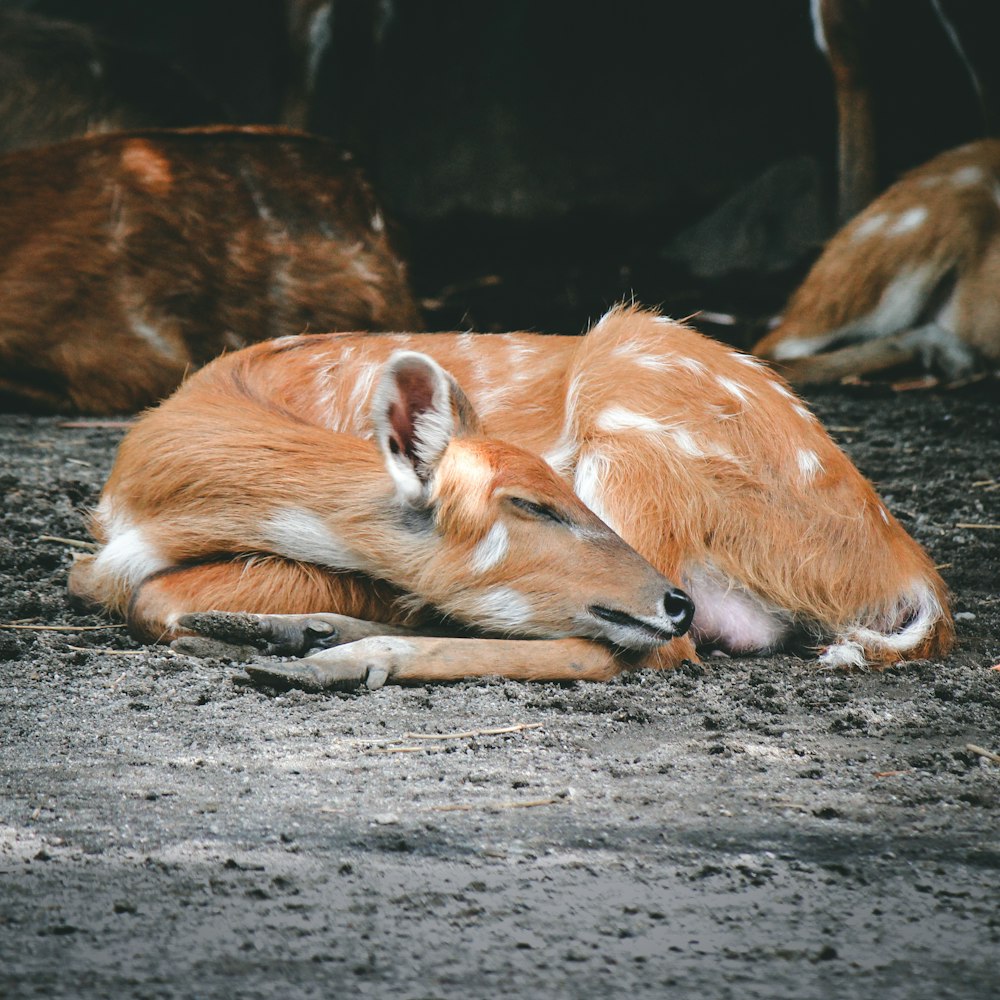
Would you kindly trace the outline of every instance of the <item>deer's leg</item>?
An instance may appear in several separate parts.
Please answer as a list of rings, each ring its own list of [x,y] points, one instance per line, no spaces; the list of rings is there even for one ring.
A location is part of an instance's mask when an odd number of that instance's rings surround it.
[[[917,357],[917,348],[908,330],[887,336],[873,338],[830,351],[771,363],[776,370],[791,383],[798,385],[836,383],[846,377],[871,374],[902,365],[912,363]]]
[[[414,636],[378,636],[320,651],[299,660],[247,664],[246,669],[253,679],[279,688],[294,687],[317,690],[365,686],[374,690],[388,683],[404,684],[450,681],[490,675],[525,681],[606,681],[633,663],[617,657],[609,648],[581,639],[537,640],[509,640]]]
[[[906,364],[921,362],[926,369],[939,371],[946,379],[953,380],[968,376],[977,369],[977,355],[962,339],[936,323],[929,323],[919,327],[903,330],[891,335],[872,338],[831,351],[771,364],[786,378],[796,385],[834,383],[846,377],[872,374]]]
[[[255,614],[240,612],[207,611],[181,615],[176,624],[184,633],[171,641],[171,647],[176,651],[196,656],[225,656],[242,660],[261,655],[284,656],[303,656],[310,652],[360,640],[372,636],[400,636],[417,634],[414,630],[381,622],[370,621],[330,612],[307,614]]]
[[[821,0],[813,5],[814,27],[817,39],[829,62],[834,80],[838,119],[838,216],[841,223],[848,221],[871,201],[876,192],[876,175],[875,134],[872,90],[869,78],[871,25],[871,6],[868,0]]]
[[[403,619],[392,611],[399,593],[387,585],[356,574],[333,574],[308,564],[271,557],[225,560],[173,568],[149,577],[136,589],[126,615],[131,633],[140,639],[156,642],[175,640],[178,650],[197,655],[303,655],[308,649],[352,641],[368,635],[403,632],[393,624]]]

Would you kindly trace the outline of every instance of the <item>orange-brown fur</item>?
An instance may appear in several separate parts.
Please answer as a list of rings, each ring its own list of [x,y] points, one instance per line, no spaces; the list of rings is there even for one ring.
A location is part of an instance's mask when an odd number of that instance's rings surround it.
[[[169,394],[187,374],[225,350],[279,335],[331,329],[414,329],[420,322],[401,262],[390,243],[380,209],[360,171],[328,141],[281,128],[215,128],[96,135],[0,158],[0,369],[0,408],[107,413],[135,411]]]
[[[1000,363],[1000,181],[1000,140],[985,140],[944,153],[904,176],[834,236],[790,301],[780,324],[754,346],[754,353],[777,362],[793,382],[819,382],[881,369],[920,358],[941,364],[948,375],[959,376],[976,365],[994,366]],[[910,331],[931,325],[939,332],[931,342],[917,343]],[[947,358],[953,340],[958,357]]]
[[[140,601],[124,611],[134,635],[146,641],[156,642],[164,638],[164,624],[180,604],[191,609],[274,614],[295,614],[306,608],[321,609],[334,608],[341,614],[369,621],[388,622],[410,626],[421,623],[419,612],[408,615],[401,613],[398,603],[400,593],[386,583],[352,573],[332,574],[313,565],[272,556],[211,561],[203,564],[185,565],[153,575],[143,584]]]
[[[745,594],[818,641],[855,642],[869,663],[941,655],[953,642],[944,586],[924,552],[885,509],[875,492],[781,380],[755,361],[677,324],[636,308],[612,310],[585,338],[451,334],[304,337],[265,343],[213,362],[127,435],[105,492],[94,534],[104,546],[116,506],[145,530],[160,559],[171,566],[267,550],[260,531],[260,518],[290,497],[302,498],[372,555],[366,570],[412,596],[389,607],[391,621],[426,603],[448,611],[449,583],[492,521],[478,507],[528,485],[553,505],[577,512],[574,491],[550,475],[552,465],[628,544],[670,580],[697,583],[705,566],[735,592]],[[463,468],[442,471],[436,501],[440,530],[460,539],[447,556],[414,565],[380,515],[389,486],[367,432],[367,409],[378,367],[397,350],[420,350],[436,359],[462,386],[478,416],[470,437],[445,454]],[[272,607],[266,584],[233,598],[207,582],[201,593],[193,570],[194,585],[151,603],[140,632],[167,632],[180,612],[226,607],[248,610],[341,611],[324,584],[284,588]],[[572,572],[552,572],[561,555],[540,530],[508,564],[494,567],[495,580],[519,586],[531,577],[540,603],[578,585]],[[99,573],[92,558],[74,574],[73,589],[122,614],[144,587]],[[694,653],[686,636],[647,656],[645,662],[664,667]],[[928,624],[908,646],[892,639],[919,610]],[[551,676],[562,676],[557,641],[533,647],[546,659]],[[583,550],[580,572],[589,583],[602,575],[592,549]],[[613,574],[631,573],[620,554],[608,549]],[[594,677],[621,667],[599,656]],[[168,587],[174,573],[152,578],[154,588]]]
[[[899,577],[906,574],[937,579],[925,552],[912,543],[892,516],[881,519],[882,502],[816,420],[799,413],[791,427],[786,398],[772,389],[772,377],[691,331],[677,326],[670,330],[671,350],[703,362],[713,374],[726,376],[748,387],[749,402],[745,406],[709,377],[687,387],[691,395],[665,394],[662,376],[654,371],[635,372],[614,356],[614,347],[623,343],[662,352],[662,333],[654,326],[636,324],[624,313],[604,337],[583,342],[576,364],[591,375],[589,404],[578,416],[591,447],[607,449],[614,455],[615,476],[607,485],[606,508],[627,539],[669,574],[677,574],[680,563],[710,557],[729,577],[796,615],[841,625],[860,608],[873,609],[885,604]],[[712,456],[694,461],[682,453],[667,454],[645,434],[597,433],[592,426],[601,407],[620,397],[627,377],[629,408],[657,416],[664,423],[689,424],[725,443],[737,461]],[[790,472],[802,447],[815,452],[823,470],[806,485]],[[640,469],[657,469],[658,479],[636,488],[635,475]]]

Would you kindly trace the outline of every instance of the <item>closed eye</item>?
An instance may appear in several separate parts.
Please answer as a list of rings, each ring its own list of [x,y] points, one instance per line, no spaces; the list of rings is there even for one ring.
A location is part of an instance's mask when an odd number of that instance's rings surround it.
[[[510,503],[516,508],[529,516],[542,520],[546,520],[566,526],[570,523],[566,518],[553,508],[549,506],[518,497],[510,497]]]

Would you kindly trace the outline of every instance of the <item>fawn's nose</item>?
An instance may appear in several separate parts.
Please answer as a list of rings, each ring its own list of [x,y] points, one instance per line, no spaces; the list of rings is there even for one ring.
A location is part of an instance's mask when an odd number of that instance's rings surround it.
[[[678,636],[685,634],[690,628],[694,615],[695,609],[693,601],[685,592],[677,588],[673,588],[665,594],[664,605],[665,614],[674,627]]]

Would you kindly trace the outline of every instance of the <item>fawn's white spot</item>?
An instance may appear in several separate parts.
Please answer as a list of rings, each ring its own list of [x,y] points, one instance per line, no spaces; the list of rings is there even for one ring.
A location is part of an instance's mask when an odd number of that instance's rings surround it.
[[[596,425],[598,429],[609,433],[634,430],[650,433],[655,433],[663,430],[663,425],[658,421],[645,415],[637,413],[619,405],[613,405],[604,410],[597,418]]]
[[[666,432],[668,438],[672,441],[676,448],[689,457],[695,458],[703,457],[704,453],[702,449],[698,446],[694,437],[690,432],[681,428],[673,428]]]
[[[957,187],[966,187],[983,181],[985,177],[983,170],[979,167],[974,165],[968,165],[955,170],[950,176],[951,183]]]
[[[128,586],[135,586],[148,576],[165,568],[170,564],[162,557],[143,529],[133,523],[130,517],[114,505],[113,501],[105,497],[97,508],[96,517],[103,528],[108,540],[95,559],[94,568],[100,575],[108,575]]]
[[[472,552],[470,560],[470,568],[474,574],[483,574],[494,568],[504,560],[509,550],[509,534],[503,522],[497,521],[475,547]]]
[[[903,212],[889,228],[887,232],[889,236],[903,235],[916,229],[928,218],[929,212],[925,206],[916,206]]]
[[[721,388],[736,399],[745,404],[749,402],[748,395],[751,391],[745,386],[733,380],[723,376],[716,376],[716,382]]]
[[[563,434],[553,447],[546,451],[542,456],[549,466],[559,475],[567,475],[579,449],[579,444],[571,435]]]
[[[614,526],[604,506],[604,490],[603,485],[609,470],[609,460],[600,452],[594,449],[583,452],[579,457],[574,475],[574,491],[580,500],[595,514],[614,530]]]
[[[933,262],[902,270],[885,290],[875,311],[868,317],[854,325],[864,330],[870,330],[874,336],[887,335],[911,326],[924,306],[927,294],[936,278],[936,271]]]
[[[708,370],[707,366],[703,363],[694,358],[685,356],[677,358],[676,364],[688,370],[692,375],[703,376],[707,374]]]
[[[676,367],[677,363],[672,359],[661,356],[653,355],[638,355],[633,358],[635,364],[641,367],[655,371],[666,371]]]
[[[860,220],[855,227],[851,237],[854,242],[859,242],[867,239],[881,231],[888,221],[890,217],[886,212],[878,212]]]
[[[290,559],[346,570],[363,570],[367,568],[365,562],[344,539],[338,537],[326,522],[315,513],[304,508],[288,507],[276,510],[261,523],[260,532],[264,543],[271,551]]]
[[[533,620],[532,607],[526,597],[515,589],[508,587],[494,587],[475,596],[466,610],[465,614],[472,623],[482,628],[500,631],[515,631],[527,625]]]
[[[819,473],[823,471],[823,466],[819,457],[814,451],[807,449],[800,449],[797,453],[797,463],[801,477],[803,481],[808,481],[812,479]]]

